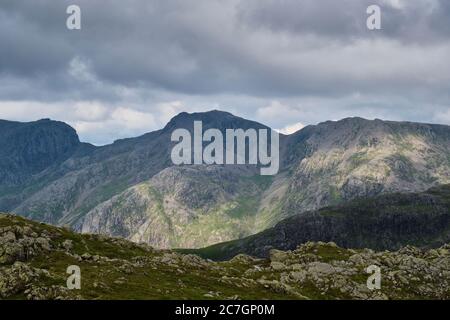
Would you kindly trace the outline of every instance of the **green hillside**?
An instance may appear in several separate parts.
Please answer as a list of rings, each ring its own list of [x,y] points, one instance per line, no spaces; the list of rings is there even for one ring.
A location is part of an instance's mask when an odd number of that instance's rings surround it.
[[[93,235],[80,235],[67,230],[29,221],[13,215],[0,214],[0,299],[226,299],[429,299],[450,299],[450,246],[426,251],[408,247],[395,252],[376,252],[366,249],[356,250],[342,249],[331,243],[307,243],[290,252],[271,250],[269,259],[256,259],[242,254],[227,262],[216,262],[205,260],[197,256],[153,249],[147,245],[139,245],[122,239]],[[380,290],[368,290],[366,283],[368,275],[365,270],[371,263],[380,266],[382,271],[382,285]],[[69,290],[66,285],[67,268],[72,265],[79,266],[81,271],[81,290]]]

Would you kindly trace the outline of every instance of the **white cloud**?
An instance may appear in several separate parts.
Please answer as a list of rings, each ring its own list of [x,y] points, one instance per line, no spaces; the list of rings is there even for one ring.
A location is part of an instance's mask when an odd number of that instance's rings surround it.
[[[99,121],[75,121],[69,122],[77,131],[81,137],[96,144],[104,144],[109,143],[116,139],[134,137],[158,129],[157,123],[153,114],[140,111],[129,108],[121,107],[117,107],[107,113],[107,118]]]
[[[95,82],[97,81],[95,76],[90,69],[89,64],[87,61],[85,61],[79,57],[74,57],[69,63],[68,73],[75,79],[87,82]]]
[[[158,119],[161,124],[164,125],[172,118],[181,112],[184,111],[185,107],[182,101],[176,100],[177,101],[165,102],[164,102],[157,104],[157,109],[159,113]]]
[[[436,123],[445,124],[450,125],[450,107],[448,107],[447,110],[439,111],[434,114],[433,119]]]
[[[400,0],[383,0],[382,2],[385,4],[397,9],[401,9],[403,8],[405,4],[404,1]]]
[[[294,107],[283,103],[277,100],[275,100],[270,102],[270,104],[260,108],[259,107],[256,113],[258,120],[263,121],[261,122],[269,123],[273,126],[277,127],[285,126],[292,123],[294,121],[303,121],[302,117],[304,113],[300,107]]]
[[[284,134],[288,135],[296,132],[299,130],[300,130],[305,127],[305,125],[299,122],[294,124],[288,125],[281,129],[277,129],[277,131],[283,134]]]
[[[105,118],[108,112],[108,108],[102,104],[98,102],[78,102],[74,104],[75,111],[75,115],[77,120],[92,121],[97,121]]]
[[[139,129],[137,130],[145,129],[154,128],[156,124],[154,116],[150,113],[146,113],[135,110],[128,108],[119,107],[112,112],[111,116],[111,120],[115,122],[120,123],[124,128],[129,129]]]
[[[63,107],[57,104],[50,104],[32,101],[0,101],[0,119],[4,119],[16,121],[31,121],[40,119],[44,118],[65,119],[64,115],[68,111]]]

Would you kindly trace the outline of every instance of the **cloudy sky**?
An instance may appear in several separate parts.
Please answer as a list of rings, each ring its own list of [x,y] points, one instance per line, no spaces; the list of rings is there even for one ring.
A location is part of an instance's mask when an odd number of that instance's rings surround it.
[[[99,144],[109,143],[118,138],[134,136],[160,128],[176,113],[218,109],[256,120],[287,132],[295,131],[304,125],[353,116],[450,124],[450,1],[445,0],[111,0],[0,0],[0,118],[24,121],[49,118],[66,121],[76,128],[83,141]],[[366,28],[366,8],[377,3],[382,9],[382,29],[371,31]],[[82,30],[66,29],[66,7],[72,4],[80,5]]]

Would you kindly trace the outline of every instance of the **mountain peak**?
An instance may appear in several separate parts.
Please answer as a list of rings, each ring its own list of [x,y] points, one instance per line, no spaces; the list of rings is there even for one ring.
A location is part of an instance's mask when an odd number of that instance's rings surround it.
[[[171,119],[164,129],[164,131],[171,130],[178,128],[182,128],[191,129],[193,125],[194,121],[202,121],[204,129],[212,128],[216,128],[220,130],[231,128],[238,128],[247,129],[251,128],[258,129],[264,128],[268,129],[268,127],[260,123],[242,118],[234,115],[228,112],[217,110],[210,110],[212,111],[190,113],[182,112]]]
[[[182,112],[172,118],[169,123],[174,122],[186,120],[192,121],[192,119],[199,120],[204,120],[202,121],[220,118],[240,118],[236,116],[229,112],[222,111],[215,109],[212,110],[203,112],[196,112],[190,113],[186,112]]]
[[[62,161],[74,153],[81,144],[78,136],[75,130],[66,123],[47,119],[37,120],[39,121],[27,122],[0,121],[0,159],[4,159],[0,164],[0,179],[14,184],[22,181],[22,176],[27,176],[41,171],[55,163]]]

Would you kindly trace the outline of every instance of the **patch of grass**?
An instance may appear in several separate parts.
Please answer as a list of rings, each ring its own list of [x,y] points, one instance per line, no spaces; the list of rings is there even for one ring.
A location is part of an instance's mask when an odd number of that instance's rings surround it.
[[[353,170],[368,162],[370,160],[366,152],[357,152],[353,154],[349,159],[351,170]]]
[[[337,260],[347,260],[351,255],[348,250],[343,249],[343,248],[328,246],[320,246],[316,254],[320,257],[323,262],[329,262]]]
[[[236,200],[237,204],[235,207],[226,211],[226,214],[233,218],[241,218],[245,216],[254,215],[257,213],[259,201],[259,198],[255,196],[241,196]]]

